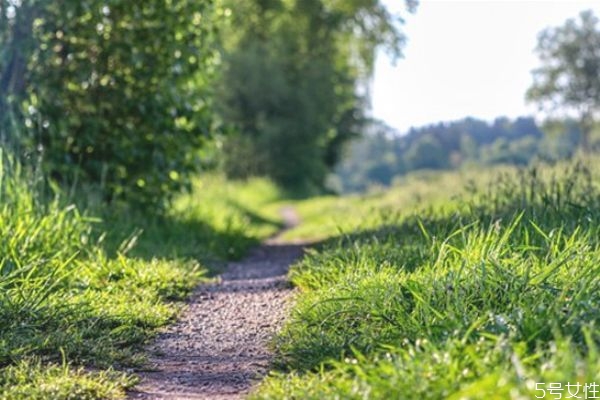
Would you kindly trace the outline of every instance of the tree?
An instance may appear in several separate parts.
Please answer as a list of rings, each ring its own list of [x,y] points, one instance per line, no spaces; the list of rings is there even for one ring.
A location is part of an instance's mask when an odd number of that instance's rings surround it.
[[[569,19],[563,26],[546,29],[538,37],[537,50],[542,66],[533,71],[534,82],[527,94],[527,100],[539,103],[541,109],[551,112],[559,112],[565,116],[572,115],[578,119],[581,132],[580,147],[585,151],[589,150],[589,136],[595,120],[600,112],[600,31],[598,27],[598,20],[591,11],[585,11],[580,14],[578,19]]]
[[[371,74],[376,47],[385,46],[398,56],[403,40],[398,25],[394,18],[379,1],[367,0],[350,1],[318,0],[249,0],[242,2],[236,1],[230,6],[233,12],[231,29],[227,30],[224,41],[225,52],[223,73],[218,87],[217,98],[222,118],[235,126],[240,136],[230,138],[225,148],[225,169],[234,177],[253,175],[269,176],[282,186],[303,191],[321,188],[328,172],[338,161],[343,146],[349,139],[358,135],[365,121],[364,112],[368,97],[358,89]]]
[[[414,170],[425,169],[444,169],[449,167],[448,153],[436,138],[435,136],[425,133],[412,143],[410,147],[407,151],[404,157],[410,168]]]
[[[20,107],[19,118],[28,135],[20,133],[18,140],[26,149],[41,149],[44,169],[59,182],[92,184],[99,187],[107,201],[122,198],[152,206],[160,205],[168,195],[185,184],[185,175],[196,167],[194,153],[211,129],[210,97],[208,83],[216,64],[214,15],[216,6],[212,0],[146,0],[141,2],[126,0],[94,0],[28,1],[0,0],[0,46],[4,56],[0,62],[0,86],[4,100],[1,107],[6,110],[8,104]]]

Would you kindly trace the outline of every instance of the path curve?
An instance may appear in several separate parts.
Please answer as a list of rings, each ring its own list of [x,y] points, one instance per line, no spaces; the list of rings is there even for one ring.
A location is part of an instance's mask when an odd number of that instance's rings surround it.
[[[150,371],[140,373],[141,381],[129,394],[129,399],[242,399],[267,372],[272,356],[268,348],[268,343],[281,326],[285,317],[289,298],[292,291],[286,277],[289,266],[302,256],[306,243],[286,243],[281,241],[281,233],[254,250],[242,261],[229,263],[217,283],[199,286],[192,295],[188,305],[178,321],[166,330],[149,349],[150,357]],[[288,229],[298,224],[298,217],[292,208],[287,207],[281,211]]]

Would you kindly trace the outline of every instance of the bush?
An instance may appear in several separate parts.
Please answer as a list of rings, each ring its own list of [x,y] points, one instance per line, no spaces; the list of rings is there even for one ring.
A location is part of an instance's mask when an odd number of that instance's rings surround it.
[[[44,166],[58,181],[70,184],[84,182],[99,185],[106,200],[123,198],[146,205],[159,206],[164,198],[186,183],[185,175],[196,166],[194,153],[210,130],[211,124],[206,87],[216,60],[213,48],[215,6],[211,0],[197,1],[186,0],[176,2],[157,0],[135,2],[119,0],[105,1],[92,0],[57,2],[28,1],[15,6],[13,1],[0,0],[1,10],[12,9],[12,15],[0,29],[0,44],[8,55],[0,65],[0,81],[6,86],[9,102],[3,101],[2,112],[9,104],[21,106],[19,122],[27,128],[28,135],[21,135],[16,139],[25,149],[42,151]]]

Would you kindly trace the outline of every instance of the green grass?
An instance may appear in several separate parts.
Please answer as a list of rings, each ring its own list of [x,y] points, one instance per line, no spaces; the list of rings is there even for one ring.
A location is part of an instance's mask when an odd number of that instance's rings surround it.
[[[82,368],[74,369],[65,365],[51,364],[43,364],[39,361],[27,360],[5,368],[0,376],[0,400],[35,400],[58,399],[81,400],[108,399],[125,399],[123,388],[132,385],[134,381],[125,375],[111,370],[92,372],[86,371]]]
[[[426,211],[434,208],[438,210],[453,209],[457,200],[457,196],[464,194],[466,187],[484,186],[495,174],[507,174],[514,173],[514,169],[499,167],[489,172],[483,173],[470,171],[456,172],[427,172],[415,173],[400,179],[395,187],[385,190],[379,189],[365,195],[333,196],[319,197],[297,202],[294,205],[302,219],[302,224],[286,233],[284,237],[288,239],[299,239],[322,240],[384,225],[389,221],[418,208]]]
[[[597,354],[600,319],[600,195],[597,160],[586,160],[586,165],[594,166],[593,173],[581,164],[551,167],[543,166],[524,171],[506,169],[464,176],[444,175],[441,194],[413,190],[410,182],[394,190],[364,199],[319,199],[300,207],[308,218],[305,226],[289,235],[332,235],[334,230],[320,226],[320,208],[337,210],[342,228],[291,270],[292,281],[300,289],[289,321],[275,342],[279,371],[267,379],[252,397],[264,399],[457,398],[535,398],[537,383],[593,383],[600,380],[600,361]],[[411,200],[419,192],[419,201]]]
[[[0,399],[101,399],[124,398],[124,390],[134,382],[134,378],[112,371],[139,365],[143,360],[142,346],[149,341],[160,327],[173,320],[183,300],[198,283],[208,278],[225,259],[240,257],[251,245],[275,232],[281,224],[274,215],[262,214],[260,209],[276,195],[276,190],[266,182],[254,181],[247,185],[225,183],[220,177],[211,177],[196,183],[192,191],[178,196],[170,213],[160,217],[102,209],[95,210],[103,219],[91,217],[76,206],[67,204],[62,196],[55,196],[49,200],[36,188],[35,179],[16,164],[5,158],[0,162]]]
[[[191,190],[176,197],[166,215],[158,216],[149,216],[144,213],[136,213],[129,209],[122,211],[100,209],[100,214],[104,214],[104,222],[97,227],[97,232],[107,232],[107,243],[104,247],[112,254],[131,248],[127,255],[149,259],[158,257],[169,258],[188,258],[199,259],[213,265],[215,261],[227,259],[238,259],[245,254],[247,250],[278,231],[282,226],[279,213],[279,208],[276,204],[280,197],[280,191],[267,180],[253,179],[246,182],[227,182],[223,176],[208,174],[194,179]]]
[[[479,398],[534,398],[537,383],[592,383],[600,380],[600,344],[600,160],[588,159],[584,163],[522,170],[500,168],[490,171],[414,175],[390,190],[346,198],[327,197],[295,202],[304,224],[287,232],[287,237],[321,240],[289,273],[298,290],[290,319],[275,341],[278,368],[253,394],[254,399]],[[42,197],[33,177],[5,158],[0,167],[0,399],[119,399],[136,378],[120,371],[144,362],[142,348],[160,328],[174,319],[181,303],[195,285],[218,271],[224,260],[240,258],[250,247],[279,230],[280,193],[268,182],[229,183],[217,175],[197,178],[191,191],[179,195],[166,215],[149,217],[139,212],[70,205],[63,196]]]

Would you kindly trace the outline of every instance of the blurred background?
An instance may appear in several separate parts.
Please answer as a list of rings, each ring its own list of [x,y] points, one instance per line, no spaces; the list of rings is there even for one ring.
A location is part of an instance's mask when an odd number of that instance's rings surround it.
[[[386,186],[414,171],[471,168],[475,165],[507,164],[526,165],[535,160],[555,161],[573,156],[578,151],[593,151],[599,146],[595,119],[600,103],[600,29],[596,21],[600,6],[590,1],[365,1],[312,0],[308,1],[254,0],[241,3],[224,0],[182,1],[155,0],[138,4],[114,0],[61,1],[3,0],[0,4],[0,130],[3,146],[21,160],[34,165],[45,179],[109,203],[124,201],[163,209],[176,191],[189,186],[191,177],[202,171],[220,171],[233,180],[266,176],[293,196],[363,191],[372,187]]]
[[[597,150],[598,131],[592,126],[589,139],[583,138],[579,121],[586,99],[597,104],[597,89],[591,89],[599,73],[597,55],[599,50],[598,29],[594,17],[600,10],[596,1],[447,1],[420,1],[418,12],[407,16],[405,30],[407,38],[403,59],[393,64],[384,53],[379,53],[371,86],[372,116],[383,123],[369,127],[369,134],[351,145],[350,155],[338,165],[332,184],[340,191],[360,191],[371,185],[389,185],[395,179],[411,171],[472,168],[476,165],[511,164],[524,166],[535,160],[556,160],[572,157],[584,140],[588,151]],[[553,74],[557,74],[544,84],[557,85],[553,93],[536,93],[534,86]],[[578,97],[582,100],[552,98],[562,95]],[[400,9],[398,2],[386,2],[390,8]],[[589,11],[587,24],[579,13]],[[579,85],[581,97],[571,92]]]

